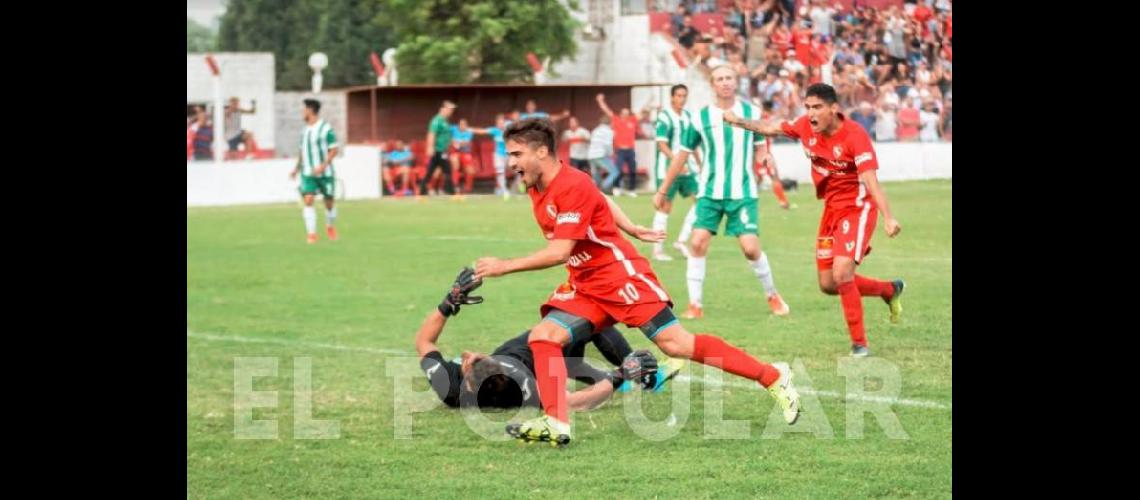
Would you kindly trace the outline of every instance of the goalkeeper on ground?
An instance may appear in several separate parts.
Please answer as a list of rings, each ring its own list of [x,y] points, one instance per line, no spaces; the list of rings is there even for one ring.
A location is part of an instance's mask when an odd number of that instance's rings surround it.
[[[513,408],[524,406],[541,407],[534,376],[534,360],[527,342],[528,330],[502,344],[489,355],[477,352],[463,351],[460,357],[447,361],[440,352],[436,343],[448,318],[458,314],[461,306],[481,303],[483,298],[468,295],[483,283],[474,279],[473,269],[464,268],[436,310],[428,314],[416,335],[415,343],[421,367],[438,397],[450,407]],[[661,391],[667,381],[677,374],[681,365],[665,368],[659,374],[657,359],[647,350],[633,351],[623,336],[611,326],[586,338],[578,339],[563,347],[569,377],[590,385],[586,388],[569,394],[568,403],[572,410],[583,411],[595,408],[609,398],[615,390],[627,390],[631,386],[640,386],[644,390]],[[606,360],[618,367],[611,371],[600,370],[583,361],[584,349],[589,342],[593,344]]]

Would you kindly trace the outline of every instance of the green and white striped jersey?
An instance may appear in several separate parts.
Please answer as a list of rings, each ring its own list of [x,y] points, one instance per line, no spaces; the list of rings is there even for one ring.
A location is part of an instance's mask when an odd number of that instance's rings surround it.
[[[691,112],[683,108],[680,114],[676,113],[671,107],[666,107],[658,113],[656,123],[656,142],[664,142],[674,155],[681,150],[681,140],[685,131],[691,127]],[[670,162],[667,156],[655,148],[656,152],[656,160],[655,167],[656,179],[663,179],[666,175]],[[691,175],[697,173],[698,169],[695,158],[690,154],[687,164],[689,171],[680,175]]]
[[[302,175],[312,177],[314,169],[326,161],[329,155],[330,148],[338,146],[335,134],[331,126],[322,119],[305,127],[302,134],[300,150],[302,169]],[[332,162],[324,171],[320,177],[330,178],[335,176]]]
[[[703,166],[698,177],[698,198],[705,197],[718,200],[757,199],[755,174],[753,168],[755,146],[766,142],[762,135],[742,128],[729,126],[723,122],[723,110],[709,104],[692,115],[692,127],[682,136],[681,149],[691,151],[700,145],[703,157]],[[746,120],[759,119],[761,109],[749,103],[737,99],[732,108],[733,113]]]

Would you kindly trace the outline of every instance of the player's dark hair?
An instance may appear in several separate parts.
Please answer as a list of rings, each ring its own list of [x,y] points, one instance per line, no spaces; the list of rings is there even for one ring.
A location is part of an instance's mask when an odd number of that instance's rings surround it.
[[[516,408],[522,406],[522,394],[517,382],[508,376],[503,366],[493,359],[485,358],[474,363],[470,376],[472,385],[475,389],[475,401],[480,408]]]
[[[320,109],[321,105],[319,101],[315,99],[305,99],[303,102],[304,106],[312,110],[315,114],[319,114]]]
[[[833,104],[837,102],[837,95],[835,89],[830,85],[822,83],[817,83],[808,87],[805,96],[805,98],[814,96],[822,100],[827,104]]]
[[[555,147],[555,135],[552,123],[546,119],[538,118],[540,119],[527,119],[512,123],[505,131],[504,136],[504,141],[513,141],[522,143],[535,150],[538,146],[546,146],[550,155],[553,156],[557,154]]]
[[[673,86],[672,86],[670,90],[670,96],[674,96],[677,92],[679,90],[683,90],[681,89],[688,91],[688,89],[686,85],[682,84],[678,84]]]

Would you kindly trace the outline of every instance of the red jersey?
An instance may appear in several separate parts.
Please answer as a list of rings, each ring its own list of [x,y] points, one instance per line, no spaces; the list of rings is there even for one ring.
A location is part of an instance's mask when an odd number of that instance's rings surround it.
[[[785,29],[781,28],[774,31],[770,37],[770,44],[774,46],[779,51],[781,55],[785,54],[791,44],[791,34]]]
[[[877,158],[867,132],[858,123],[839,114],[841,126],[837,132],[829,137],[813,132],[808,117],[803,115],[793,123],[785,122],[781,124],[782,131],[788,137],[800,139],[806,154],[812,164],[812,177],[818,199],[825,199],[827,209],[842,209],[860,207],[869,203],[874,208],[872,199],[867,196],[866,188],[860,181],[858,175],[866,171],[878,169]]]
[[[596,187],[591,176],[579,170],[563,166],[543,193],[534,188],[528,189],[536,222],[547,240],[558,239],[577,240],[572,253],[566,264],[569,275],[568,281],[580,293],[612,301],[621,299],[616,292],[628,281],[641,281],[646,274],[654,278],[649,262],[637,252],[633,245],[621,236],[604,194]],[[668,300],[663,292],[660,300]]]
[[[912,15],[912,17],[920,23],[922,38],[929,34],[929,27],[927,21],[933,18],[934,15],[932,10],[924,4],[919,4],[915,9]]]
[[[615,149],[631,149],[635,147],[635,137],[638,126],[638,122],[637,117],[633,115],[623,118],[619,115],[615,115],[612,121],[612,128],[614,132],[614,138],[613,142]]]
[[[813,66],[813,58],[811,53],[812,39],[813,33],[811,29],[799,28],[792,31],[792,35],[796,57],[804,66]]]

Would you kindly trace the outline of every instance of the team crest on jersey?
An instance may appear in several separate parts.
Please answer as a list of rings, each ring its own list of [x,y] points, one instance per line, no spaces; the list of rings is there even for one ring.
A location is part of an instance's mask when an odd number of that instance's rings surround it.
[[[854,248],[855,244],[855,242],[848,242],[845,244],[846,250],[847,252],[851,252]]]
[[[572,285],[568,283],[562,283],[552,295],[552,299],[562,301],[568,301],[573,299],[575,295],[575,291]]]
[[[843,151],[842,147],[838,145],[837,145],[833,147],[834,158],[838,160],[842,155]]]
[[[819,238],[817,245],[817,259],[831,259],[833,255],[833,238],[829,237]]]
[[[550,218],[555,219],[557,216],[557,211],[556,207],[552,204],[548,204],[545,209]]]
[[[813,136],[809,140],[809,144],[807,144],[811,147],[813,147],[815,146],[817,142],[817,138]]]

